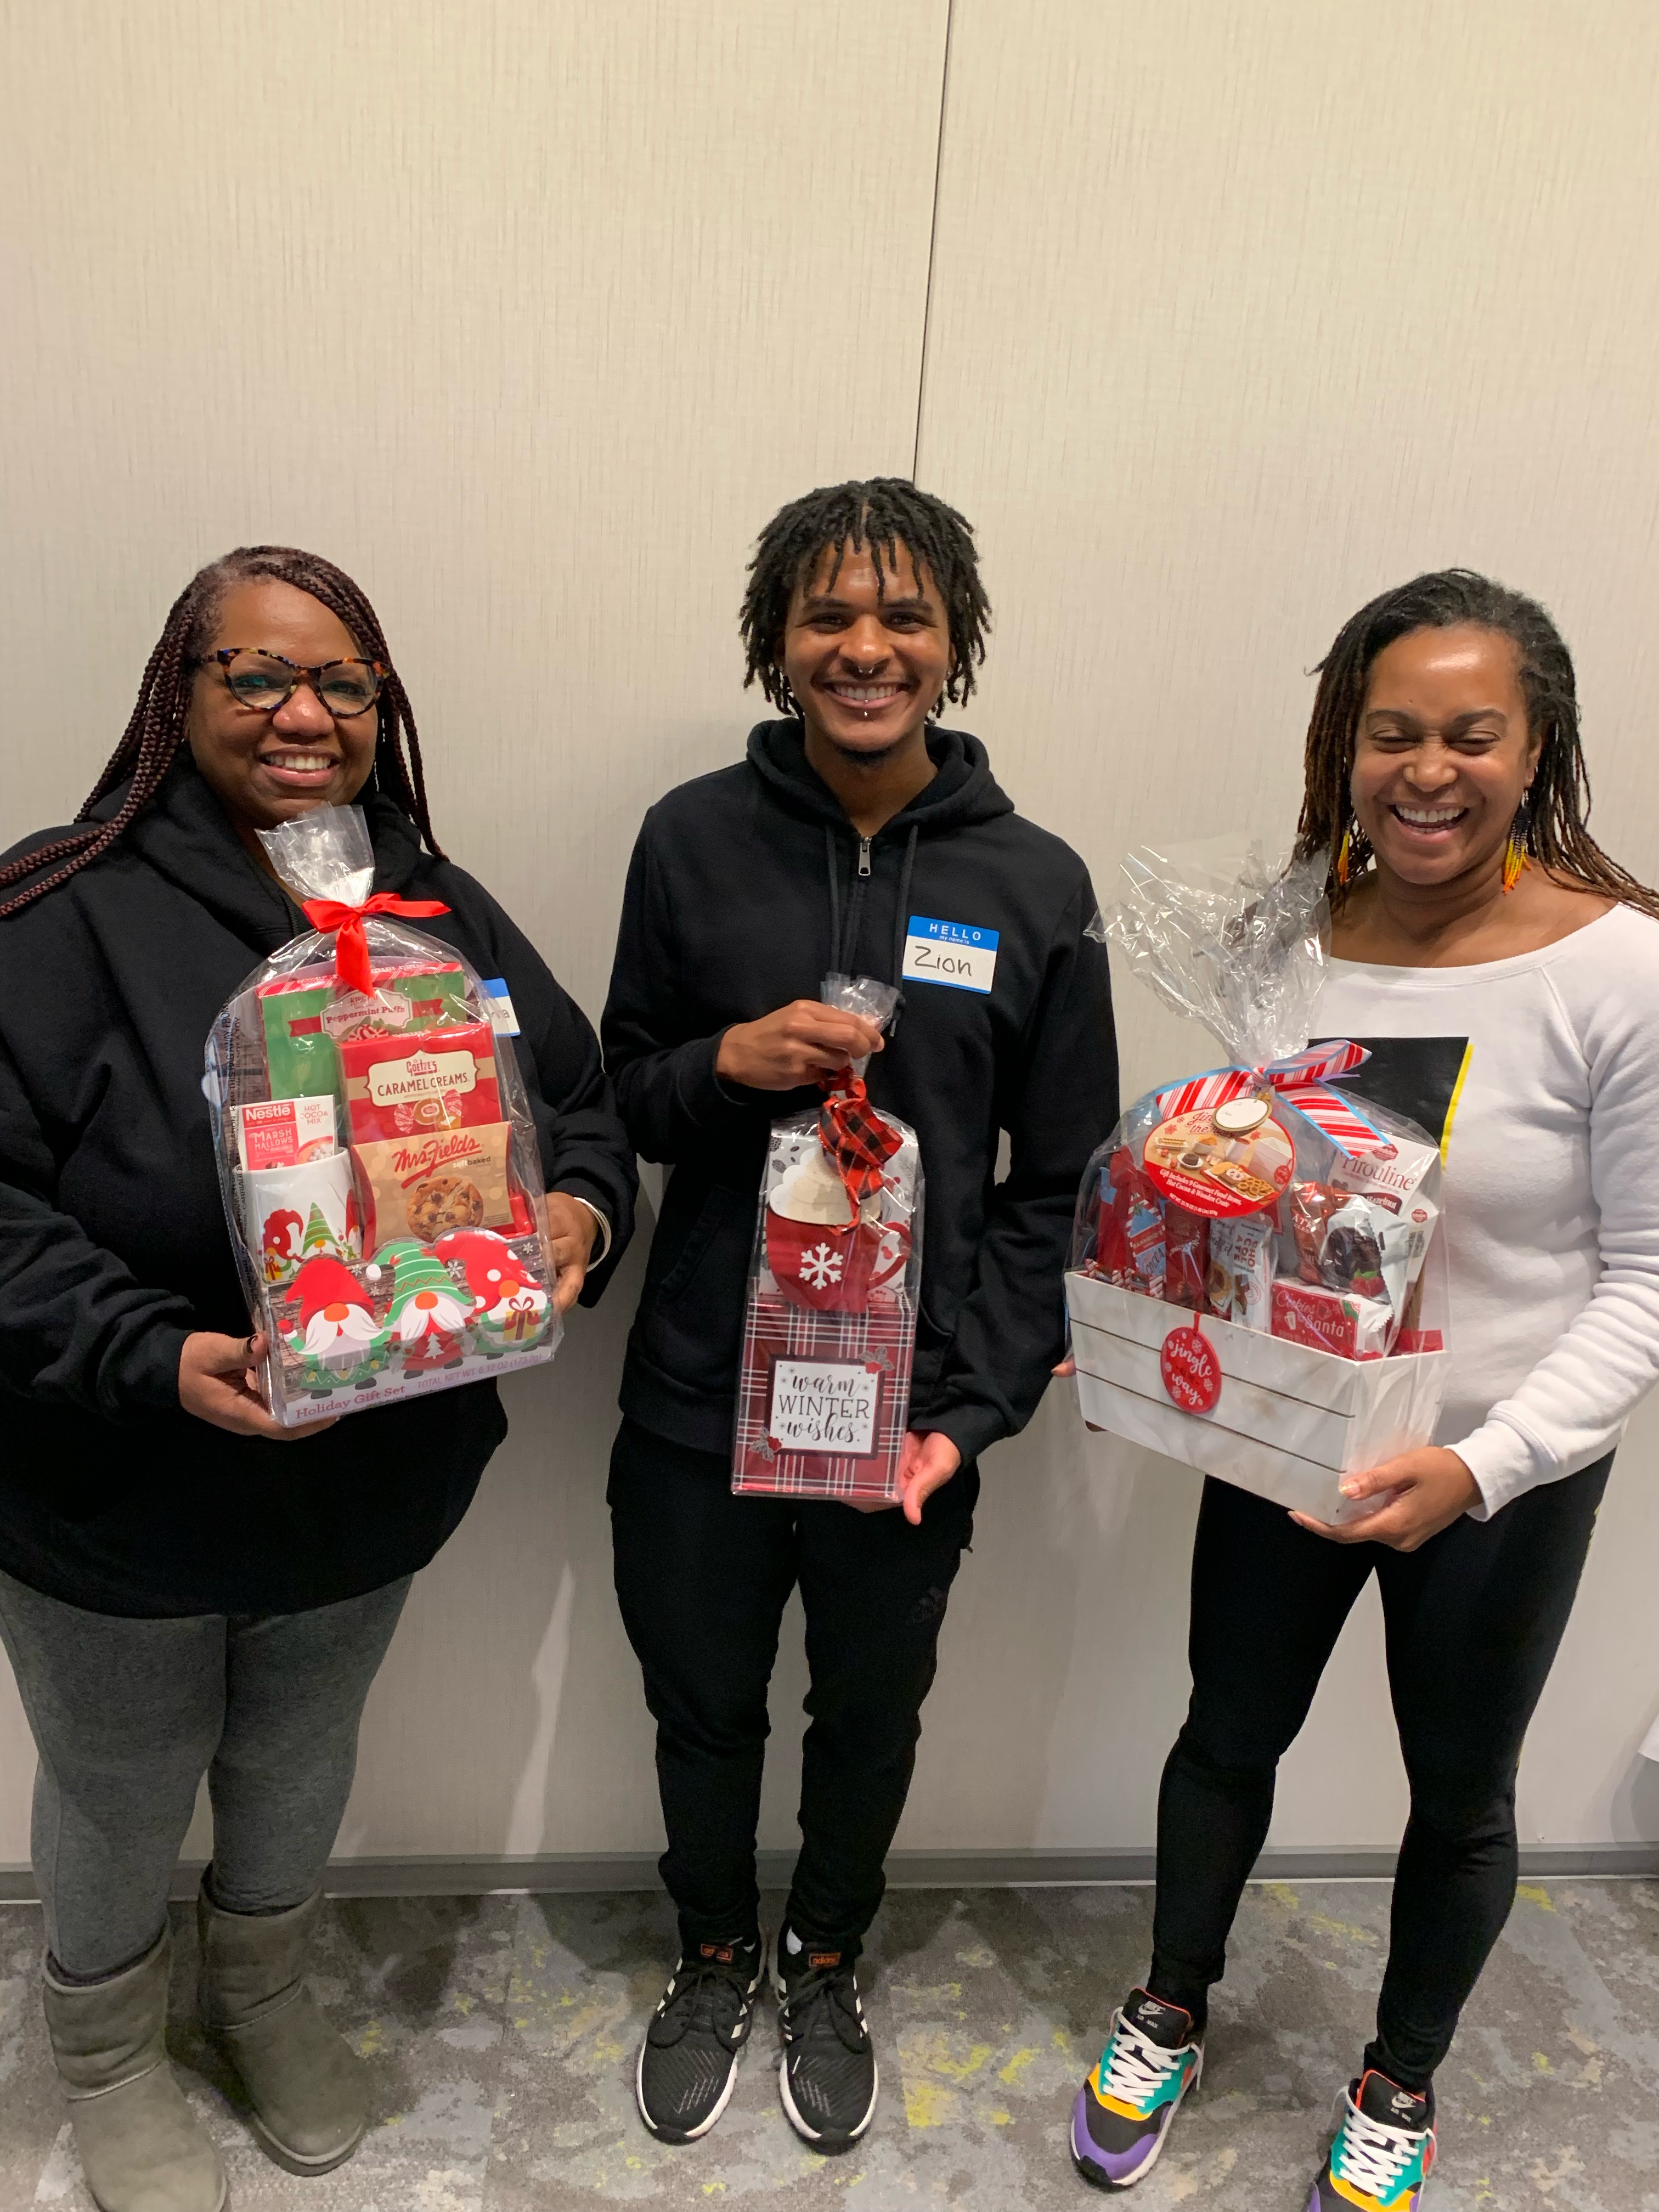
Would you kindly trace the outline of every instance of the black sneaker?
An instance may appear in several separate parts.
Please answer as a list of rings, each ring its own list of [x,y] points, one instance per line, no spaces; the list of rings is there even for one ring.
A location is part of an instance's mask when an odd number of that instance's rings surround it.
[[[681,1957],[641,2041],[636,2072],[636,2099],[642,2120],[653,2136],[679,2144],[698,2139],[713,2128],[732,2096],[742,2047],[748,2039],[764,1966],[764,1944],[758,1936],[749,1942],[704,1943]]]
[[[878,2089],[878,2065],[863,2015],[854,1964],[840,1951],[804,1944],[792,1954],[781,1934],[774,1964],[774,1984],[779,1999],[782,2051],[779,2076],[781,2100],[790,2122],[806,2143],[825,2154],[843,2151],[862,2135],[874,2115]]]

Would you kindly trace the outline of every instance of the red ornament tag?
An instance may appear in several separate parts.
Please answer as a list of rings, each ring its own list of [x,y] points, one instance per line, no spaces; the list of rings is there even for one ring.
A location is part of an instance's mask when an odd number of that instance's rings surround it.
[[[1167,1395],[1180,1410],[1195,1413],[1212,1412],[1219,1401],[1223,1376],[1216,1352],[1197,1327],[1182,1327],[1173,1329],[1164,1339],[1160,1352],[1160,1371]]]

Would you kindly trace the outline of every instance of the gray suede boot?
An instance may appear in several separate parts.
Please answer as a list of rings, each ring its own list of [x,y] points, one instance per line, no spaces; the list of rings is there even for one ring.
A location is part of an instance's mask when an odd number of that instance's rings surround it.
[[[91,1984],[72,1984],[58,1980],[47,1963],[43,1978],[44,2008],[56,2066],[67,2093],[75,2137],[88,2187],[103,2212],[219,2212],[227,2195],[224,2172],[215,2148],[197,2123],[167,2063],[164,2043],[170,1955],[170,1937],[166,1929],[149,1952],[116,1976]]]
[[[252,2124],[270,2154],[288,2170],[302,2174],[322,2173],[340,2164],[355,2150],[368,2126],[361,2062],[322,2015],[302,1980],[306,1954],[323,1902],[320,1888],[297,1907],[274,1913],[239,1914],[225,1911],[212,1900],[205,1876],[197,1901],[201,1963],[200,2009],[204,2027],[234,2065],[252,2107]]]

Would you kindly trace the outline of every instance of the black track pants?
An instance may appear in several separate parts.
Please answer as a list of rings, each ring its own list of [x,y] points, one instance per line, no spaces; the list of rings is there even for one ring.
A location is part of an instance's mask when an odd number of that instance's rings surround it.
[[[1411,1794],[1411,1811],[1395,1879],[1389,1955],[1367,2063],[1414,2092],[1424,2090],[1450,2045],[1459,2015],[1510,1910],[1517,1874],[1514,1789],[1522,1741],[1567,1623],[1612,1456],[1587,1469],[1522,1494],[1485,1523],[1463,1517],[1410,1555],[1376,1545],[1340,1546],[1295,1527],[1283,1508],[1212,1479],[1205,1485],[1194,1555],[1189,1654],[1194,1687],[1188,1719],[1165,1765],[1159,1802],[1158,1885],[1151,1990],[1203,2018],[1208,1988],[1223,1974],[1225,1941],[1244,1885],[1268,1832],[1277,1761],[1298,1733],[1342,1625],[1370,1574],[1376,1572],[1384,1611],[1389,1680]]]
[[[755,1849],[768,1719],[767,1696],[785,1603],[798,1582],[802,1594],[810,1678],[799,1815],[803,1842],[787,1909],[792,1927],[855,1953],[884,1893],[883,1863],[904,1805],[950,1587],[971,1533],[978,1470],[968,1464],[928,1500],[918,1528],[896,1509],[866,1515],[838,1503],[733,1496],[726,1458],[675,1444],[625,1419],[613,1448],[609,1488],[617,1596],[657,1729],[657,1767],[669,1849],[659,1863],[687,1943],[743,1936],[757,1923]]]

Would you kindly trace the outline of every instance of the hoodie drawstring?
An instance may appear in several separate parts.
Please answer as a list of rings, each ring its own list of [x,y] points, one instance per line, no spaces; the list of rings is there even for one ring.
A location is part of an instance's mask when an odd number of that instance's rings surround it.
[[[829,973],[835,974],[843,972],[841,943],[842,921],[836,835],[833,827],[826,823],[824,831],[830,915],[830,933]]]
[[[900,875],[890,981],[900,987],[906,939],[908,935],[908,911],[912,878],[919,835],[919,824],[913,823],[909,832]],[[900,1001],[903,1003],[902,986]]]

